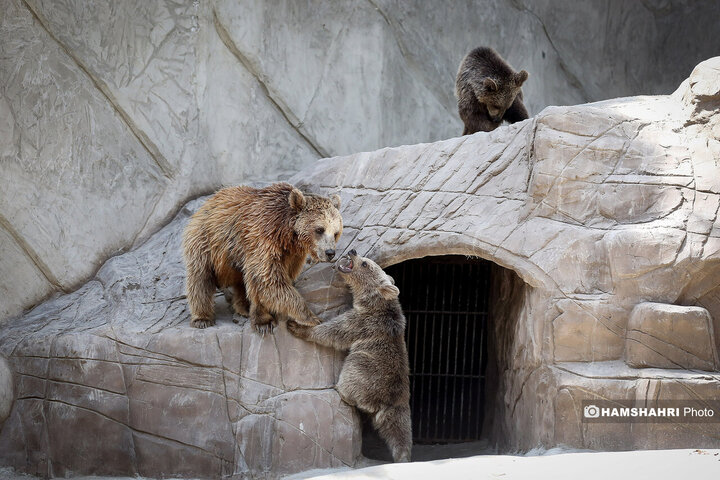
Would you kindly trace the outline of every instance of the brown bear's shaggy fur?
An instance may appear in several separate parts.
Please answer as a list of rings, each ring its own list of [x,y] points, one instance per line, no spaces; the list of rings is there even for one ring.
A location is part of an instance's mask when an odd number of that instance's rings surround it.
[[[353,309],[325,323],[312,327],[302,326],[289,320],[286,327],[296,336],[340,350],[349,350],[340,374],[337,390],[344,401],[370,414],[375,428],[388,445],[396,462],[410,461],[412,443],[411,422],[409,400],[409,376],[408,357],[404,341],[405,319],[398,299],[399,291],[394,282],[377,264],[367,258],[359,257],[353,249],[349,254],[339,259],[336,265],[338,271],[350,288],[353,295]]]
[[[480,47],[471,51],[461,62],[456,79],[456,94],[459,114],[465,125],[463,135],[471,134],[481,131],[491,131],[498,127],[503,120],[514,123],[528,118],[528,113],[523,103],[521,87],[529,75],[524,69],[516,73],[500,56],[494,49],[486,47]]]
[[[237,314],[249,317],[253,326],[261,333],[271,330],[276,321],[272,315],[285,315],[302,324],[316,325],[320,320],[308,307],[293,285],[309,254],[315,261],[323,260],[331,261],[335,254],[335,247],[342,231],[342,219],[339,212],[340,199],[336,194],[331,198],[302,193],[287,183],[278,183],[259,189],[243,186],[222,189],[210,198],[192,217],[184,233],[183,243],[184,257],[187,270],[186,291],[191,314],[191,326],[205,328],[214,324],[214,294],[217,288],[233,288],[232,305]]]

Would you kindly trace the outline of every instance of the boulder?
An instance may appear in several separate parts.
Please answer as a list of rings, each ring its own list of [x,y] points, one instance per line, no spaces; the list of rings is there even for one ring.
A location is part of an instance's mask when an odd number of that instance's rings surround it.
[[[628,365],[638,368],[648,367],[694,369],[710,371],[717,371],[720,367],[718,360],[718,353],[715,347],[714,330],[710,314],[705,308],[649,303],[641,303],[634,307],[629,317],[626,331],[625,358]]]

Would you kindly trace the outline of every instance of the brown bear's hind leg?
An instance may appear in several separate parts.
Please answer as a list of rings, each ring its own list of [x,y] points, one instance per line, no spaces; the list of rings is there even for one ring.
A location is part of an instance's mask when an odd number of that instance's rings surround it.
[[[217,288],[211,269],[198,266],[191,268],[191,263],[188,267],[188,273],[186,281],[186,292],[188,303],[191,313],[191,326],[197,328],[206,328],[214,325],[214,295]]]
[[[273,333],[273,329],[278,324],[274,317],[258,302],[251,302],[250,307],[250,315],[249,315],[252,327],[259,333],[264,336],[267,333]]]
[[[235,283],[233,287],[232,303],[231,304],[235,313],[241,316],[245,317],[249,317],[250,313],[250,303],[248,300],[245,288],[244,282],[240,281]]]
[[[412,443],[411,422],[409,406],[390,406],[379,411],[372,417],[373,421],[373,425],[390,449],[395,462],[410,462]]]

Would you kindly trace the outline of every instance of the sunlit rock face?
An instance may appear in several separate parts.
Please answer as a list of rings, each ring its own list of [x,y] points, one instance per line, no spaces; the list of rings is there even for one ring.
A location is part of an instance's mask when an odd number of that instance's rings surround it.
[[[483,257],[507,269],[495,281],[490,367],[494,383],[488,387],[495,395],[487,409],[491,417],[486,433],[498,444],[516,448],[561,444],[597,449],[674,448],[689,445],[719,445],[712,424],[692,423],[679,430],[674,424],[582,423],[582,401],[600,399],[634,400],[646,404],[675,399],[719,400],[718,358],[720,322],[720,231],[717,217],[720,189],[716,181],[720,167],[720,57],[699,64],[675,93],[669,96],[625,98],[571,107],[548,107],[535,118],[485,134],[325,160],[292,180],[325,192],[341,190],[346,228],[344,241],[385,266],[421,256],[453,254]]]
[[[337,252],[352,248],[386,266],[417,257],[454,254],[481,257],[497,264],[491,296],[490,353],[486,435],[500,446],[515,449],[559,445],[608,450],[719,446],[713,423],[673,424],[583,423],[583,399],[635,400],[652,405],[659,401],[692,398],[720,400],[718,369],[720,226],[716,215],[719,207],[720,109],[719,57],[701,63],[672,96],[624,98],[586,105],[547,108],[534,118],[487,133],[322,160],[290,179],[299,187],[316,192],[341,194],[345,228]],[[246,318],[234,324],[220,293],[217,298],[218,325],[204,330],[190,329],[180,251],[181,230],[204,199],[197,199],[184,207],[173,221],[138,248],[108,260],[91,280],[74,292],[54,298],[6,324],[0,332],[0,351],[13,370],[14,404],[0,432],[0,463],[39,475],[91,474],[218,477],[233,476],[273,477],[310,468],[356,465],[360,454],[360,424],[356,411],[341,401],[334,388],[343,354],[294,339],[281,324],[274,335],[262,337],[252,331]],[[326,263],[308,267],[296,284],[317,314],[326,319],[349,305],[349,296]]]
[[[102,1],[5,0],[0,25],[0,293],[0,323],[58,292],[71,292],[89,280],[108,258],[137,246],[168,222],[188,200],[230,184],[285,179],[320,158],[456,137],[462,130],[454,96],[454,77],[461,59],[471,48],[483,44],[495,47],[514,67],[527,69],[532,77],[524,84],[525,102],[533,115],[549,105],[569,105],[628,95],[670,93],[698,62],[716,54],[719,46],[714,35],[720,6],[715,2],[590,2],[541,3],[529,1],[438,2],[421,8],[396,0],[295,2],[279,0],[257,2],[144,0]]]

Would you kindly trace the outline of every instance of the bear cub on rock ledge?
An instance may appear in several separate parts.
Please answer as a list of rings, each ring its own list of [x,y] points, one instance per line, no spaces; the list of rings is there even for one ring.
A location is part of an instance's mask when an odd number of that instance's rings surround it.
[[[343,224],[339,210],[341,197],[334,195],[329,198],[317,195],[305,194],[287,183],[277,183],[261,189],[242,186],[225,188],[214,194],[191,218],[183,236],[183,253],[187,271],[186,292],[191,315],[191,327],[204,328],[214,325],[214,295],[218,287],[232,289],[231,305],[237,314],[249,317],[253,327],[260,333],[271,332],[277,321],[275,315],[284,315],[304,325],[317,325],[320,321],[292,284],[300,273],[308,255],[315,261],[331,261],[335,254],[335,248],[342,232]]]
[[[404,335],[406,322],[398,299],[399,291],[392,278],[371,260],[358,256],[354,249],[348,255],[341,257],[335,265],[341,277],[350,288],[353,296],[353,308],[334,319],[313,327],[302,326],[290,319],[287,323],[288,330],[298,337],[340,350],[349,350],[338,379],[337,390],[343,400],[370,415],[374,427],[390,449],[395,462],[410,461],[412,442],[410,406],[408,353],[405,346]]]
[[[456,94],[459,114],[465,125],[462,135],[473,134],[480,131],[491,131],[500,126],[503,120],[514,123],[528,118],[528,113],[524,105],[521,87],[528,77],[528,73],[524,69],[516,73],[500,56],[494,49],[486,47],[480,47],[471,51],[462,61],[457,74],[456,85]]]

